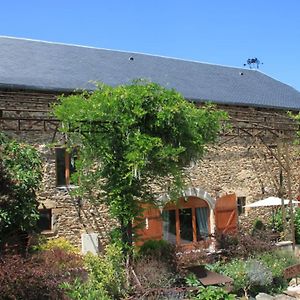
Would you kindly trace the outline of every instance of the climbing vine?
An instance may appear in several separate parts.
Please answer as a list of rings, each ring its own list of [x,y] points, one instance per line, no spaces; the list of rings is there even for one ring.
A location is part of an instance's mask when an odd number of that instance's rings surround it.
[[[90,200],[107,204],[113,217],[119,221],[124,244],[132,244],[132,222],[140,213],[140,203],[157,199],[156,191],[164,191],[172,194],[182,189],[183,185],[183,168],[202,157],[207,144],[215,141],[221,128],[221,121],[226,118],[225,113],[216,109],[213,105],[208,104],[199,108],[184,99],[182,95],[174,90],[168,90],[157,84],[141,81],[137,81],[129,85],[124,85],[115,87],[99,84],[94,92],[83,92],[60,98],[60,102],[53,107],[55,116],[62,122],[61,131],[67,134],[70,147],[77,146],[80,152],[77,167],[77,175],[80,179],[80,188],[75,192]]]

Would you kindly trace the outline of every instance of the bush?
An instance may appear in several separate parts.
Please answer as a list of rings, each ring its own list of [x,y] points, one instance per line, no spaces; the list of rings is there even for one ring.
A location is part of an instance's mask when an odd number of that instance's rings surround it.
[[[261,234],[261,231],[266,229],[265,225],[264,224],[261,220],[257,219],[256,219],[254,223],[252,231],[252,235]]]
[[[142,257],[135,260],[134,267],[135,272],[140,284],[141,284],[142,288],[146,289],[153,288],[169,288],[173,286],[180,278],[178,274],[173,272],[173,268],[167,262],[151,257]],[[134,282],[134,277],[132,281]]]
[[[244,287],[248,287],[247,272],[247,268],[246,261],[243,259],[234,259],[231,261],[223,264],[219,263],[214,264],[209,267],[211,270],[225,275],[228,276],[233,279],[233,292],[238,293],[236,294],[241,294],[241,291],[244,291]]]
[[[252,258],[244,259],[234,259],[226,263],[217,263],[209,266],[210,269],[214,271],[219,272],[230,277],[234,280],[233,285],[233,291],[241,296],[243,291],[246,295],[249,292],[253,296],[258,292],[276,292],[281,290],[286,287],[287,283],[283,276],[283,270],[287,267],[296,263],[296,258],[291,254],[281,251],[273,251],[266,253],[258,254]]]
[[[62,237],[54,239],[47,240],[41,238],[37,246],[33,247],[37,250],[43,251],[48,250],[50,250],[59,249],[69,253],[79,253],[79,250],[66,239]]]
[[[299,244],[300,244],[300,208],[296,208],[295,210],[294,219],[295,231],[295,235],[296,243]],[[278,232],[283,232],[283,226],[282,213],[281,209],[278,209],[278,210],[274,216],[274,229]],[[286,209],[287,217],[286,215],[287,222],[288,222],[290,218],[288,209],[287,211]]]
[[[274,278],[278,277],[282,277],[284,269],[288,267],[289,266],[299,263],[298,259],[294,256],[292,252],[282,251],[283,250],[278,250],[268,253],[264,253],[257,256],[256,259],[260,260],[260,261],[270,269]]]
[[[186,277],[186,282],[188,286],[193,287],[199,287],[198,292],[197,290],[196,295],[190,295],[190,299],[193,300],[198,300],[196,299],[203,300],[232,300],[236,299],[235,295],[234,294],[230,294],[220,287],[211,286],[205,287],[203,287],[197,278],[195,274],[191,273]]]
[[[220,287],[212,286],[205,287],[201,286],[200,288],[199,286],[199,290],[196,295],[191,298],[191,300],[232,300],[236,299],[235,295],[234,294],[230,294]]]
[[[141,285],[143,289],[158,288],[171,288],[180,277],[176,273],[176,276],[174,272],[176,268],[176,252],[175,246],[163,240],[148,240],[141,246],[136,257],[135,258],[133,267],[135,271],[135,276],[132,276],[131,281],[135,283],[137,282]]]
[[[88,254],[84,257],[84,263],[88,273],[88,280],[84,282],[82,281],[78,281],[68,284],[64,284],[61,286],[65,289],[66,293],[70,298],[75,300],[84,299],[82,295],[91,295],[89,299],[118,299],[125,294],[125,287],[126,277],[123,258],[122,247],[115,244],[111,244],[106,247],[104,256],[99,256]]]
[[[264,231],[260,233],[257,230],[255,236],[252,236],[248,234],[243,233],[227,235],[217,235],[216,238],[218,247],[222,249],[225,256],[225,258],[239,258],[237,257],[247,258],[256,255],[257,253],[261,253],[273,250],[275,246],[273,242],[270,240],[268,232]]]
[[[40,155],[36,149],[32,146],[15,141],[10,139],[0,132],[0,219],[0,246],[6,244],[12,236],[30,232],[35,228],[39,216],[37,208],[36,191],[40,184],[42,177],[42,167]]]
[[[35,254],[30,257],[25,259],[18,255],[3,256],[0,263],[0,291],[1,299],[12,299],[25,300],[29,299],[33,300],[56,299],[63,299],[63,292],[60,286],[61,283],[66,282],[73,282],[78,276],[84,280],[86,276],[81,257],[59,250],[53,250]]]
[[[299,244],[300,244],[300,210],[298,207],[295,212],[295,223],[294,221],[295,227],[295,235],[296,243]]]
[[[140,248],[139,253],[141,256],[148,257],[152,257],[161,260],[169,261],[174,259],[175,253],[175,246],[163,240],[147,240]]]
[[[61,289],[62,287],[65,291],[66,295],[71,299],[76,300],[99,300],[97,299],[106,300],[110,300],[112,299],[103,288],[96,285],[90,280],[84,282],[80,280],[76,279],[73,283],[74,284],[66,283],[61,284]]]

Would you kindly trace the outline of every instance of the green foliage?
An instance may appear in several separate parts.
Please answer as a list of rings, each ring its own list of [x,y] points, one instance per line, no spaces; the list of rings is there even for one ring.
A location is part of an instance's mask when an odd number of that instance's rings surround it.
[[[186,276],[185,281],[188,286],[195,287],[199,287],[199,288],[195,296],[190,296],[192,297],[190,299],[194,300],[198,299],[203,300],[231,300],[236,299],[234,294],[228,294],[223,288],[214,286],[210,286],[206,287],[202,286],[196,275],[192,273],[190,273]]]
[[[162,240],[148,240],[140,247],[139,254],[143,256],[148,256],[155,257],[156,259],[160,259],[167,260],[174,256],[173,255],[175,251],[175,247],[171,244],[166,241]]]
[[[247,277],[247,265],[245,260],[241,259],[235,259],[231,261],[230,262],[220,266],[219,264],[218,269],[218,271],[223,274],[233,279],[233,290],[235,293],[239,293],[249,286],[249,281]]]
[[[278,209],[274,215],[272,222],[273,227],[276,232],[283,232],[283,226],[282,213],[281,209]]]
[[[300,210],[298,207],[295,212],[295,217],[294,221],[295,229],[295,235],[296,243],[299,244],[300,244]]]
[[[102,286],[96,285],[91,281],[90,280],[85,282],[82,281],[78,279],[77,279],[71,284],[66,282],[60,285],[61,287],[65,292],[65,293],[70,299],[75,300],[99,300],[97,299],[106,300],[111,300],[114,298],[111,298],[103,288]]]
[[[38,153],[34,147],[9,139],[7,137],[0,133],[0,217],[0,237],[3,238],[12,232],[25,231],[32,229],[35,225],[38,218],[37,205],[35,192],[40,183],[42,174],[41,171],[41,160]]]
[[[88,254],[84,257],[84,263],[88,273],[88,277],[86,281],[79,280],[74,283],[63,284],[62,287],[70,298],[75,300],[86,299],[94,300],[95,299],[101,299],[105,300],[112,299],[120,299],[125,293],[125,284],[126,280],[123,256],[121,247],[115,244],[111,244],[106,247],[104,255],[100,256]]]
[[[244,259],[234,259],[227,263],[221,263],[219,262],[213,265],[210,265],[209,269],[221,273],[230,277],[234,280],[233,285],[233,291],[237,294],[241,294],[243,291],[246,295],[249,292],[252,296],[259,292],[263,292],[267,291],[272,292],[281,291],[287,284],[283,277],[283,270],[287,267],[296,263],[297,261],[293,254],[282,251],[273,251],[257,255],[252,258]]]
[[[194,273],[190,273],[186,276],[185,280],[187,285],[191,287],[196,287],[201,285],[201,284],[197,277]]]
[[[125,273],[124,264],[121,247],[117,245],[111,244],[106,247],[104,256],[86,255],[85,258],[85,264],[88,270],[90,279],[94,285],[107,291],[108,294],[114,297],[122,295],[124,291],[125,279]]]
[[[97,89],[92,93],[85,92],[61,98],[59,103],[53,107],[55,116],[62,121],[62,131],[68,134],[70,146],[79,145],[80,152],[77,164],[77,176],[80,176],[80,187],[76,192],[96,202],[103,202],[107,204],[113,217],[117,218],[122,228],[123,241],[132,244],[132,221],[141,213],[139,201],[152,201],[156,198],[152,190],[153,183],[163,191],[174,194],[181,190],[183,185],[183,167],[200,158],[204,153],[206,144],[215,141],[221,126],[221,120],[225,119],[225,113],[217,110],[211,105],[206,105],[198,109],[173,90],[168,90],[154,83],[137,81],[130,85],[114,87],[99,84]]]
[[[268,252],[261,254],[257,255],[256,259],[257,259],[263,262],[263,264],[267,266],[271,271],[273,277],[279,277],[283,276],[283,272],[286,267],[299,263],[298,259],[296,258],[292,252],[278,250],[276,251]]]
[[[190,299],[195,300],[232,300],[236,299],[236,296],[234,294],[230,294],[220,287],[211,286],[205,287],[201,286],[200,288],[199,286],[199,290],[195,296]]]
[[[296,243],[299,244],[300,242],[300,208],[296,208],[294,213],[294,217],[295,235]],[[278,232],[283,232],[283,226],[282,213],[281,209],[278,209],[274,216],[274,229]],[[290,218],[289,215],[289,211],[287,211],[287,220],[288,222]]]
[[[259,230],[263,230],[265,227],[264,223],[260,220],[258,219],[256,219],[253,226],[253,230],[255,231]]]
[[[47,250],[60,249],[66,252],[71,253],[79,253],[79,249],[78,249],[74,246],[66,239],[62,237],[58,238],[48,240],[44,240],[39,243],[35,248],[37,250],[43,251]]]
[[[230,294],[220,287],[211,286],[205,287],[202,286],[200,282],[197,278],[195,274],[191,273],[189,273],[185,280],[188,286],[193,287],[199,287],[199,289],[195,296],[191,296],[191,298],[189,299],[196,300],[232,300],[236,299],[235,295],[234,294]]]

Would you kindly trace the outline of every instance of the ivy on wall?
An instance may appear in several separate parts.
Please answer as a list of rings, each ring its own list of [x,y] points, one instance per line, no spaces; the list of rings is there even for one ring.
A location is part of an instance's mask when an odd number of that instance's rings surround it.
[[[151,201],[155,200],[153,185],[157,186],[170,194],[177,193],[182,190],[183,180],[183,168],[202,157],[207,144],[215,141],[221,128],[221,120],[226,119],[226,114],[218,110],[212,105],[208,104],[199,108],[184,99],[182,95],[174,90],[168,90],[157,84],[138,80],[129,85],[112,87],[98,83],[97,89],[91,93],[86,91],[60,98],[60,102],[53,108],[55,116],[62,122],[61,131],[67,134],[70,147],[78,146],[80,158],[77,162],[77,175],[80,179],[80,186],[76,193],[90,200],[107,204],[113,217],[119,221],[123,242],[131,245],[133,233],[132,222],[140,213],[140,202]]]

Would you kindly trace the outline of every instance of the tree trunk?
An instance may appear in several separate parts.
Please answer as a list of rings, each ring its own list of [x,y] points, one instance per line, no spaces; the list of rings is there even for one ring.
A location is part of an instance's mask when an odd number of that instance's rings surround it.
[[[133,245],[132,230],[132,221],[128,222],[129,223],[124,223],[124,221],[122,218],[120,222],[121,226],[122,238],[122,243],[124,248],[129,248]]]
[[[129,222],[125,224],[123,219],[121,219],[120,222],[121,226],[122,238],[122,243],[124,259],[125,264],[126,278],[126,288],[129,288],[130,284],[131,273],[132,267],[133,254],[132,247],[133,243],[132,232],[132,221]]]

